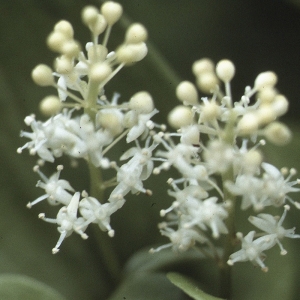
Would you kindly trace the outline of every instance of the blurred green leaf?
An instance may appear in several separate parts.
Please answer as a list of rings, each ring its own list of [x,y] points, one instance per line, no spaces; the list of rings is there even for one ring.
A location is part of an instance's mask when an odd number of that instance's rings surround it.
[[[182,296],[182,292],[176,288],[168,281],[164,273],[158,273],[138,272],[131,275],[126,278],[121,285],[109,299],[110,300],[118,300],[122,299],[135,300],[164,300],[169,299],[176,300],[180,300],[184,299]]]
[[[223,300],[220,298],[218,298],[205,293],[200,289],[188,278],[178,273],[171,272],[167,274],[167,277],[171,282],[182,290],[191,297],[196,300]]]
[[[65,300],[65,298],[56,291],[50,287],[41,282],[31,278],[27,276],[10,274],[6,275],[0,275],[0,299],[5,300],[20,300],[18,299],[27,300]]]

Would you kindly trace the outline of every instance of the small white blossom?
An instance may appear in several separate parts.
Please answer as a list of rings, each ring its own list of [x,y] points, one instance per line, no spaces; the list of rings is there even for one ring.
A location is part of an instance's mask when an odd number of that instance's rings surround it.
[[[266,255],[262,252],[271,248],[275,245],[275,236],[271,234],[272,235],[266,235],[253,240],[256,231],[250,231],[245,237],[240,233],[237,234],[237,238],[241,240],[242,244],[242,249],[230,255],[229,259],[227,263],[230,265],[232,265],[237,262],[242,261],[249,261],[256,265],[261,267],[262,271],[266,272],[269,270],[264,263],[265,256]]]
[[[41,188],[45,190],[45,194],[39,197],[35,201],[27,203],[27,207],[30,208],[34,205],[46,199],[48,200],[49,204],[54,205],[62,204],[67,205],[71,202],[72,195],[67,191],[74,192],[74,190],[68,181],[59,178],[60,174],[63,168],[62,164],[57,167],[57,172],[53,174],[50,178],[47,178],[40,170],[38,166],[35,166],[34,170],[39,174],[43,181],[38,181],[36,186]]]
[[[59,225],[57,229],[61,233],[58,241],[54,248],[52,249],[52,253],[55,254],[59,252],[59,248],[64,239],[72,234],[74,231],[80,235],[83,239],[87,239],[88,237],[84,232],[87,226],[80,226],[84,223],[84,219],[81,217],[77,218],[77,214],[79,201],[80,197],[80,193],[76,192],[73,196],[68,206],[63,206],[59,211],[57,215],[56,219],[46,218],[44,213],[39,214],[39,218],[45,221],[50,223],[54,223]]]
[[[285,237],[292,238],[300,238],[300,235],[294,233],[295,229],[295,227],[290,229],[285,229],[282,225],[283,222],[287,214],[287,211],[291,208],[287,205],[285,205],[283,214],[280,219],[269,214],[260,214],[256,217],[253,216],[249,217],[249,221],[255,226],[260,229],[269,234],[273,234],[276,242],[280,248],[281,252],[281,255],[285,255],[287,252],[283,247],[283,246],[280,241],[282,239]]]

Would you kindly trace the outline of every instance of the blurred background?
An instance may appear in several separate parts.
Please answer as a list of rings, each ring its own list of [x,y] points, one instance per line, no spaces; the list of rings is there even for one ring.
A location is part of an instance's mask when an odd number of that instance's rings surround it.
[[[30,77],[31,69],[39,63],[45,63],[52,66],[55,55],[45,46],[45,39],[57,21],[64,18],[73,24],[76,38],[83,45],[90,40],[89,30],[81,24],[80,11],[87,4],[100,5],[99,1],[73,0],[9,0],[0,0],[0,164],[0,274],[15,273],[28,275],[53,287],[68,299],[105,299],[109,293],[109,280],[101,267],[106,264],[99,252],[97,238],[94,232],[88,232],[92,237],[85,242],[78,236],[73,235],[64,242],[58,255],[54,256],[50,253],[58,238],[56,227],[38,220],[37,214],[44,211],[48,217],[55,217],[57,208],[53,210],[45,203],[28,210],[26,204],[41,195],[43,191],[34,187],[39,177],[32,170],[36,160],[25,152],[19,156],[15,150],[27,141],[19,137],[20,130],[27,130],[23,121],[25,116],[32,113],[39,115],[38,106],[39,100],[55,90],[35,86]],[[151,51],[146,59],[132,67],[124,69],[107,88],[107,95],[111,96],[115,92],[121,93],[121,99],[127,101],[131,95],[140,90],[147,90],[152,94],[160,113],[155,120],[165,123],[168,111],[178,103],[175,96],[176,78],[194,81],[191,69],[192,63],[199,58],[208,57],[215,61],[225,58],[232,60],[236,66],[236,76],[233,82],[233,94],[238,100],[246,85],[252,85],[257,74],[269,70],[275,71],[279,76],[278,88],[290,100],[290,110],[283,120],[294,130],[294,140],[287,148],[266,147],[266,159],[279,167],[285,166],[300,169],[299,151],[300,143],[299,121],[300,105],[300,6],[298,1],[262,0],[120,0],[125,12],[132,21],[144,23],[149,32],[150,41],[173,69],[173,78],[166,78],[159,67],[154,62],[156,53]],[[267,262],[270,271],[265,275],[247,262],[234,267],[234,299],[298,299],[300,288],[296,281],[300,274],[299,262],[300,240],[284,241],[288,256],[280,257],[278,249],[269,250]],[[152,248],[152,244],[168,242],[159,236],[156,224],[160,221],[159,210],[168,207],[171,201],[166,196],[164,181],[171,175],[165,175],[164,179],[159,179],[159,189],[152,197],[132,196],[125,205],[112,219],[112,224],[116,231],[116,236],[111,242],[118,255],[122,267],[137,250]],[[215,276],[211,264],[188,264],[177,264],[176,269],[204,281],[208,286],[209,291],[216,294]],[[88,189],[88,172],[83,162],[76,171],[70,169],[68,160],[61,160],[66,167],[62,174],[77,190]],[[124,29],[118,25],[113,28],[108,46],[111,51],[123,41]],[[296,226],[300,232],[300,212],[293,207],[286,222],[287,229]],[[170,294],[148,299],[184,299],[182,295],[169,298]],[[43,169],[48,177],[55,170],[55,166],[47,166]],[[155,178],[147,183],[149,188],[158,186]],[[122,145],[116,150],[115,155],[123,151]],[[159,285],[169,284],[162,280]],[[208,278],[203,274],[209,270]],[[245,225],[240,221],[241,229]],[[154,286],[158,281],[151,281]]]

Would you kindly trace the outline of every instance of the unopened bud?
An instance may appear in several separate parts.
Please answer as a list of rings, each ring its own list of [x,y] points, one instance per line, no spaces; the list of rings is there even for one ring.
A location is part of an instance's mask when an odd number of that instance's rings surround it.
[[[224,60],[219,61],[216,67],[216,73],[219,78],[220,79],[224,82],[230,82],[234,76],[235,72],[235,67],[233,63],[229,60],[224,59]]]
[[[33,70],[31,74],[33,80],[37,85],[44,86],[50,86],[54,84],[54,81],[52,73],[52,69],[48,66],[44,64],[39,64],[41,65],[37,65]]]
[[[186,104],[193,105],[199,104],[198,103],[198,95],[197,90],[194,84],[188,81],[183,81],[177,86],[176,91],[176,95],[179,100],[183,102],[186,102]]]
[[[145,27],[141,24],[137,23],[134,23],[127,29],[125,37],[125,42],[129,44],[136,44],[141,42],[145,42],[147,38],[147,31]]]
[[[190,108],[181,105],[176,107],[169,113],[168,117],[168,121],[171,127],[178,129],[179,128],[190,125],[193,123],[193,115],[190,109]]]
[[[61,107],[61,103],[58,97],[53,95],[51,95],[46,97],[40,102],[39,106],[40,110],[43,114],[47,116],[51,116],[54,115],[60,111]]]
[[[111,1],[106,1],[101,7],[101,12],[105,18],[107,22],[107,24],[111,26],[112,25],[116,23],[120,18],[122,14],[123,10],[121,5],[119,3]]]
[[[154,105],[153,100],[151,96],[148,92],[144,91],[142,91],[133,95],[129,102],[129,108],[137,112],[138,113],[146,114],[152,112],[154,108]]]

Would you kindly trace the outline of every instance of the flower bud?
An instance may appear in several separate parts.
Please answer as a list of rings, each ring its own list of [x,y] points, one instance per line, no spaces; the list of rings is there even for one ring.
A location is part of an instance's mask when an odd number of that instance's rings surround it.
[[[235,72],[235,67],[233,63],[229,60],[225,59],[220,61],[219,61],[216,67],[216,73],[219,78],[220,79],[224,82],[230,82],[234,76]]]
[[[203,92],[209,94],[213,92],[216,88],[219,82],[217,77],[216,76],[213,72],[206,72],[197,77],[197,84],[199,89]]]
[[[246,113],[240,120],[237,125],[237,127],[239,134],[244,135],[250,135],[255,133],[258,129],[258,118],[256,114],[252,113]]]
[[[46,41],[48,47],[53,51],[57,52],[61,52],[61,50],[65,42],[66,42],[70,39],[63,33],[58,31],[53,31],[55,32],[51,32]]]
[[[103,16],[104,15],[98,14],[96,20],[93,24],[89,26],[89,28],[95,36],[97,36],[104,32],[107,26],[107,22]]]
[[[143,43],[133,44],[121,45],[117,51],[116,52],[117,59],[120,63],[131,64],[135,62],[137,62],[143,59],[147,54],[148,50],[146,44],[142,42]]]
[[[61,48],[61,53],[71,58],[76,57],[77,57],[81,49],[80,45],[77,41],[73,40],[69,40],[64,43]]]
[[[60,20],[54,27],[54,32],[58,32],[62,33],[65,37],[69,39],[73,39],[74,31],[72,26],[71,23],[65,20]]]
[[[141,42],[145,42],[147,38],[147,31],[145,27],[141,24],[137,23],[134,23],[127,29],[125,37],[125,42],[129,44],[136,44]]]
[[[108,25],[110,25],[110,26],[117,22],[120,18],[122,14],[123,10],[121,5],[119,3],[111,1],[106,1],[101,7],[101,12],[106,20]]]
[[[276,95],[272,104],[272,109],[273,109],[276,116],[280,116],[284,115],[287,111],[288,109],[289,103],[287,99],[284,95],[278,94],[280,95]]]
[[[115,109],[103,109],[98,112],[97,115],[96,119],[98,124],[103,128],[104,128],[110,132],[113,136],[120,134],[123,130],[123,115],[119,110]]]
[[[267,87],[272,87],[276,85],[277,81],[277,76],[274,72],[270,71],[265,72],[261,73],[256,77],[255,81],[254,86],[256,90],[261,90]]]
[[[214,101],[207,101],[201,106],[201,110],[200,117],[201,122],[204,122],[216,120],[216,118],[220,116],[221,112],[220,106]]]
[[[40,111],[46,116],[51,116],[56,114],[60,111],[61,107],[61,103],[58,97],[53,95],[51,95],[46,97],[40,102],[39,107]]]
[[[71,72],[72,72],[73,68],[72,60],[66,56],[62,55],[64,56],[57,57],[55,61],[55,69],[57,73],[62,74],[67,74]]]
[[[264,130],[264,134],[267,139],[268,140],[276,145],[282,146],[285,145],[290,142],[292,135],[292,134],[288,127],[282,123],[278,122],[273,122],[266,126]]]
[[[180,106],[175,107],[169,114],[168,117],[168,121],[171,127],[178,129],[185,126],[191,125],[193,122],[193,114],[191,111],[191,109],[185,106],[180,105]]]
[[[275,87],[268,86],[270,87],[266,87],[258,92],[257,97],[261,102],[265,104],[270,103],[272,102],[277,94],[277,91],[273,88]]]
[[[188,81],[183,81],[177,86],[176,91],[176,95],[179,100],[186,103],[187,104],[191,105],[195,105],[198,104],[198,94],[196,88],[194,84]]]
[[[99,11],[96,7],[92,6],[87,6],[85,7],[84,7],[81,13],[81,17],[84,24],[88,26],[95,24],[95,21],[96,23],[98,17]]]
[[[214,64],[211,60],[207,58],[203,58],[203,59],[198,60],[194,62],[192,66],[192,70],[195,76],[198,77],[202,74],[208,72],[213,73],[214,71]]]
[[[258,121],[260,125],[264,125],[269,123],[275,120],[276,119],[276,115],[273,108],[272,109],[272,105],[268,104],[261,104],[256,112],[257,118],[258,116]]]
[[[51,68],[48,66],[44,64],[38,64],[33,70],[31,74],[33,80],[37,85],[42,86],[50,86],[54,84],[54,81]]]
[[[154,108],[153,100],[151,96],[148,92],[144,91],[142,91],[133,95],[129,102],[129,107],[130,109],[136,111],[139,115],[139,113],[146,114],[152,112]]]

